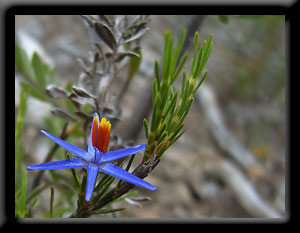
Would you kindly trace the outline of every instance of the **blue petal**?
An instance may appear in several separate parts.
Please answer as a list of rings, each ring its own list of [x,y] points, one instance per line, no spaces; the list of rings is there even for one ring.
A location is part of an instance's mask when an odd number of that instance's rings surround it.
[[[93,191],[95,183],[99,168],[97,167],[99,166],[89,165],[88,164],[87,173],[87,182],[86,191],[86,195],[85,197],[86,201],[90,201]]]
[[[89,153],[82,149],[67,142],[47,132],[43,130],[40,131],[43,133],[59,145],[61,146],[70,152],[74,154],[79,157],[88,162],[91,160],[92,155],[89,154]]]
[[[106,163],[100,166],[100,170],[110,175],[126,181],[139,186],[149,189],[153,191],[157,190],[157,188],[145,181],[137,177],[132,174],[113,164],[109,163]]]
[[[69,159],[57,161],[45,163],[29,166],[28,165],[27,170],[42,170],[57,169],[76,168],[80,168],[88,166],[80,159],[78,158],[71,158],[73,159]]]
[[[106,152],[102,157],[100,162],[102,163],[110,161],[124,157],[130,155],[137,153],[137,152],[142,150],[145,149],[146,145],[147,144],[143,144],[141,145],[135,146],[119,150]]]
[[[100,119],[97,113],[95,113],[93,118],[92,125],[90,132],[89,140],[88,145],[88,152],[91,154],[95,154],[95,150],[92,144],[92,136],[93,126],[94,118],[97,117],[98,117],[98,120],[100,120]]]

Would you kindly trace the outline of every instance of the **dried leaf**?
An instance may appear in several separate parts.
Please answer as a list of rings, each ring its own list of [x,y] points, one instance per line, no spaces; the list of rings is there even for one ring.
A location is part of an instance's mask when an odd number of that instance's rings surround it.
[[[140,203],[129,198],[125,198],[125,201],[130,204],[136,207],[141,208],[143,207],[141,203],[140,205]]]
[[[126,198],[132,197],[132,196],[136,195],[138,191],[137,190],[133,190],[135,191],[132,191],[121,196],[117,198],[103,206],[103,208],[106,207],[111,206],[113,204],[123,200]]]
[[[130,57],[134,57],[139,58],[140,56],[139,54],[132,51],[128,51],[120,53],[119,53],[115,60],[113,61],[115,62],[119,62],[125,58],[126,56]]]
[[[51,110],[51,113],[55,115],[63,118],[66,119],[73,121],[76,121],[76,119],[68,113],[63,110],[59,109],[54,109],[56,110]]]
[[[82,97],[91,98],[95,99],[96,97],[93,95],[89,93],[85,90],[84,89],[79,87],[74,86],[72,87],[74,92],[79,96]]]
[[[68,96],[68,92],[61,88],[53,86],[48,86],[46,90],[47,93],[50,97],[55,98],[64,98]]]
[[[106,15],[99,15],[100,19],[104,21],[106,22],[104,23],[106,23],[111,27],[112,27],[112,23],[111,23]]]
[[[150,201],[153,199],[151,197],[145,196],[141,196],[139,197],[132,197],[131,200],[143,202],[146,201]]]
[[[128,30],[133,30],[137,32],[139,31],[143,28],[145,28],[145,26],[146,26],[148,22],[146,21],[144,21],[138,24],[135,24],[128,28]]]
[[[101,47],[102,46],[98,44],[100,43],[94,43],[96,47],[99,51],[102,56],[98,58],[98,62],[99,61],[103,60],[104,56],[106,57],[104,58],[108,58],[112,57],[113,54],[110,52],[105,53],[105,55],[104,55],[103,51]]]
[[[136,33],[126,38],[125,37],[123,43],[127,43],[132,41],[135,40],[136,40],[143,36],[149,29],[150,28],[144,28],[140,30]]]
[[[76,100],[72,99],[71,100],[72,102],[77,109],[80,109],[81,103]]]
[[[92,117],[83,112],[79,111],[75,112],[75,114],[82,118],[83,118],[90,121],[92,120]]]
[[[93,21],[90,16],[86,15],[79,15],[85,20],[86,20],[87,23],[92,27],[93,27]]]
[[[95,22],[94,25],[95,31],[100,38],[113,50],[116,48],[117,43],[114,35],[112,31],[108,26],[104,24],[99,22]]]
[[[102,110],[103,114],[108,115],[110,115],[114,113],[115,111],[116,110],[110,107],[105,106],[105,108],[104,106]]]
[[[95,52],[93,56],[93,58],[92,62],[95,63],[99,60],[100,56],[99,52]]]

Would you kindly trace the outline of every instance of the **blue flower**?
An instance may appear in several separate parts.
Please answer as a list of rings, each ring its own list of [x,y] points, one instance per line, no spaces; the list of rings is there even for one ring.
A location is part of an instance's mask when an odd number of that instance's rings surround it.
[[[44,170],[55,169],[78,168],[87,168],[87,180],[86,193],[85,197],[86,201],[90,201],[93,191],[97,175],[99,171],[126,181],[139,186],[155,191],[157,188],[143,180],[115,165],[108,162],[127,156],[134,154],[144,149],[146,145],[144,144],[123,149],[114,151],[107,151],[110,135],[111,123],[104,118],[103,117],[99,123],[99,117],[96,112],[94,116],[89,138],[88,147],[88,152],[63,140],[54,136],[43,130],[40,131],[52,140],[70,152],[79,157],[80,158],[74,158],[40,164],[34,165],[27,167],[27,170]]]

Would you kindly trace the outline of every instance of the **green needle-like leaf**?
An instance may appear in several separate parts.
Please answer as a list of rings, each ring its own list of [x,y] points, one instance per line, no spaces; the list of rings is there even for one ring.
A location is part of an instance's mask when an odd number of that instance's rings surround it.
[[[47,183],[42,186],[39,186],[37,187],[33,190],[31,192],[28,196],[26,200],[26,203],[28,203],[35,197],[48,187],[50,184],[51,183]]]
[[[71,168],[72,175],[75,181],[76,187],[79,188],[81,187],[81,185],[79,177],[77,174],[77,173],[74,168]],[[70,155],[67,151],[66,155],[67,159],[71,159]]]
[[[110,175],[106,174],[105,174],[98,183],[95,187],[94,189],[95,193],[97,191],[104,185],[108,182],[111,177]]]
[[[156,59],[154,65],[155,77],[157,80],[158,86],[160,82],[159,67],[158,62]],[[158,88],[159,90],[159,85]]]
[[[169,79],[169,72],[171,56],[170,55],[172,48],[172,40],[170,31],[167,31],[165,34],[165,44],[163,65],[162,76],[163,79]]]
[[[92,212],[92,215],[101,214],[112,213],[121,211],[126,209],[127,208],[122,208],[108,209],[104,209],[102,208],[96,211]]]
[[[135,157],[135,154],[131,155],[127,165],[125,169],[127,172],[129,170]]]
[[[39,200],[37,197],[36,197],[31,203],[28,207],[28,211],[29,211],[36,205]]]
[[[180,54],[185,38],[186,30],[182,30],[180,37],[175,53],[169,54],[173,56],[171,56],[170,73],[172,77],[171,78],[171,84],[173,83],[176,78],[175,71],[176,66],[177,64],[178,58]],[[184,66],[180,64],[179,69],[181,69],[180,67]],[[183,63],[185,62],[187,58],[182,60],[185,60]],[[179,73],[178,71],[177,74]]]
[[[93,199],[93,202],[95,202],[100,198],[104,197],[107,192],[109,188],[113,182],[115,178],[116,177],[110,176],[109,177],[106,182],[102,185],[101,186],[99,191],[100,192],[96,194]]]
[[[114,200],[110,202],[103,206],[103,208],[110,206],[113,204],[123,200],[126,198],[129,198],[137,194],[137,192],[139,191],[136,190],[132,191],[128,193],[121,196],[122,197],[117,198]]]
[[[191,70],[191,72],[193,72],[195,68],[195,65],[197,60],[196,60],[198,56],[197,57],[198,51],[198,42],[199,36],[198,32],[195,33],[194,42],[194,53],[192,61]]]
[[[207,70],[202,77],[198,84],[196,88],[194,89],[193,94],[197,93],[196,92],[204,81],[208,73],[208,70]]]
[[[175,73],[173,76],[173,78],[171,82],[171,84],[175,81],[177,77],[182,70],[185,64],[188,59],[189,56],[188,53],[185,53]]]
[[[81,193],[84,193],[85,191],[87,179],[87,177],[88,176],[84,175],[82,180],[81,187]]]
[[[27,94],[23,88],[21,88],[20,94],[19,109],[16,122],[15,131],[15,184],[16,190],[19,186],[19,181],[21,169],[21,162],[23,158],[25,147],[21,145],[21,143],[20,142],[24,127],[24,119],[26,111],[27,104]]]
[[[194,53],[192,61],[189,77],[184,69],[184,66],[188,58],[188,53],[185,54],[179,62],[178,60],[185,38],[185,32],[183,29],[175,50],[173,44],[174,39],[169,31],[165,32],[164,49],[164,56],[162,66],[161,78],[159,75],[159,66],[156,60],[154,66],[155,74],[155,78],[153,82],[153,109],[150,128],[150,133],[146,129],[147,143],[144,155],[144,161],[148,160],[155,152],[157,155],[156,159],[158,159],[170,145],[174,143],[183,133],[181,131],[183,127],[185,118],[190,110],[194,100],[193,96],[207,76],[207,70],[199,81],[200,76],[206,64],[212,48],[212,34],[207,42],[205,40],[199,50],[198,45],[199,36],[198,32],[195,33],[194,42]],[[181,72],[182,74],[181,91],[174,91],[172,85]],[[178,103],[177,101],[178,95],[180,97]]]
[[[146,138],[148,138],[149,134],[149,127],[148,123],[146,119],[144,119],[143,122],[144,127],[145,131]]]
[[[20,200],[20,205],[19,210],[23,212],[24,214],[26,206],[26,201],[27,185],[27,173],[25,169],[23,167],[22,170],[22,175],[21,192]]]
[[[152,88],[153,86],[152,93],[152,101],[154,104],[157,100],[156,99],[158,91],[158,88],[157,79],[155,79],[153,80],[153,84]]]
[[[84,174],[82,179],[79,195],[79,203],[82,204],[83,204],[83,203],[85,200],[85,192],[87,179],[87,175],[85,174]]]
[[[54,217],[53,216],[53,210],[54,196],[54,190],[53,186],[51,186],[51,190],[50,203],[50,218]]]

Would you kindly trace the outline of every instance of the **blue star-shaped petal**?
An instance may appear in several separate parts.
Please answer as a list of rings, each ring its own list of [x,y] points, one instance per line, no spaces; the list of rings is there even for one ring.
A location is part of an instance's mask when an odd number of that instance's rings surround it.
[[[87,180],[86,193],[85,197],[86,201],[90,201],[98,172],[100,171],[131,183],[154,191],[158,189],[157,188],[143,180],[115,165],[109,162],[120,158],[134,154],[144,149],[146,145],[144,144],[123,149],[114,151],[107,151],[110,135],[111,123],[104,118],[99,121],[99,116],[96,112],[94,116],[89,138],[88,148],[88,152],[61,139],[54,136],[43,130],[40,131],[43,133],[56,143],[80,158],[75,158],[57,161],[34,165],[27,167],[27,170],[45,170],[54,169],[77,168],[87,168]]]

